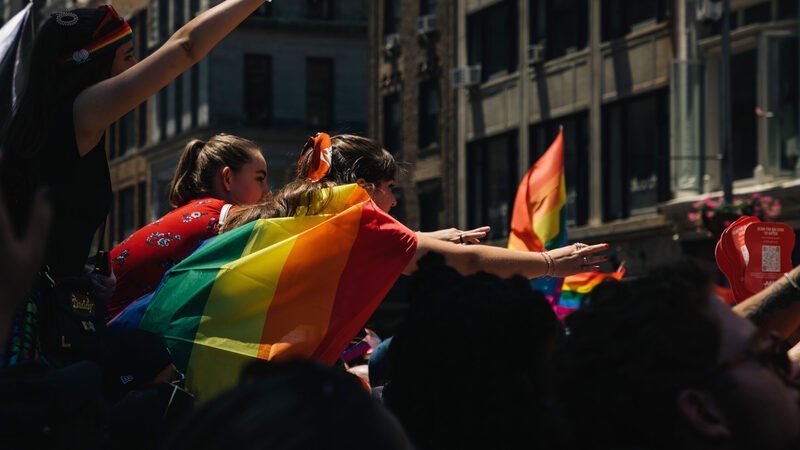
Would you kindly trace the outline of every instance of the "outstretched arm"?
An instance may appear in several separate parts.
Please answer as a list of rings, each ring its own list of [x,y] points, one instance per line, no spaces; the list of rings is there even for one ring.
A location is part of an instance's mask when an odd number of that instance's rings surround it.
[[[607,260],[607,256],[596,256],[595,254],[608,248],[607,243],[583,247],[579,250],[572,245],[547,252],[553,263],[548,263],[548,256],[538,252],[526,252],[506,249],[498,247],[481,245],[463,246],[423,236],[418,236],[418,244],[415,254],[403,273],[410,274],[416,270],[418,260],[428,252],[433,251],[444,255],[446,263],[462,274],[470,274],[483,271],[503,277],[518,275],[533,278],[549,275],[561,277],[583,272],[598,271],[597,263]]]
[[[750,297],[733,308],[736,313],[752,321],[764,335],[776,331],[782,338],[786,338],[800,326],[800,290],[793,286],[787,278],[783,277],[769,287]],[[789,277],[800,287],[800,265],[788,273]]]
[[[259,7],[265,0],[227,0],[199,15],[174,33],[172,37],[151,55],[129,69],[118,75],[91,86],[79,94],[74,103],[74,114],[75,128],[79,151],[82,156],[89,152],[99,141],[107,127],[143,102],[201,59],[224,37]]]
[[[453,243],[467,243],[478,244],[486,235],[491,229],[489,226],[484,226],[472,230],[464,231],[454,228],[444,229],[431,232],[417,232],[417,236],[423,236]]]

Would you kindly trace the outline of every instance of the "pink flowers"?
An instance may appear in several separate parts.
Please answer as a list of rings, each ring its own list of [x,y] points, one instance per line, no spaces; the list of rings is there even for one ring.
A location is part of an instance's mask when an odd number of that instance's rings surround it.
[[[736,218],[743,216],[754,216],[760,219],[773,219],[781,214],[781,203],[772,196],[762,194],[757,192],[749,195],[734,197],[730,204],[721,197],[714,198],[708,197],[692,204],[694,210],[688,213],[687,217],[689,221],[698,225],[708,227],[713,222],[722,223],[726,227],[732,223]]]

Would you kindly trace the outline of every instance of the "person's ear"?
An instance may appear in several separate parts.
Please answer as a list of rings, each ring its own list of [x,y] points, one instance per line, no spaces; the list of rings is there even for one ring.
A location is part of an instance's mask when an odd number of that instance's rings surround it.
[[[711,438],[731,438],[731,431],[728,426],[726,419],[721,409],[709,394],[701,391],[691,389],[687,389],[680,392],[677,399],[677,405],[678,411],[682,419],[693,430],[700,435]]]
[[[367,181],[363,178],[357,178],[356,182],[361,188],[367,191],[371,195],[374,188],[374,184],[366,182]]]
[[[232,189],[232,184],[233,172],[229,166],[227,166],[222,169],[222,181],[224,189],[229,193]]]

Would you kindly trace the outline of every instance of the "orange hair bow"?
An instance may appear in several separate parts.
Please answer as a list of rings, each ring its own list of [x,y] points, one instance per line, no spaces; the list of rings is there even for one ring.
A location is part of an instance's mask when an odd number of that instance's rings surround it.
[[[308,174],[306,181],[318,181],[328,174],[331,164],[332,143],[329,134],[322,132],[318,132],[315,137],[310,137],[305,145],[298,164],[298,168],[305,154],[308,149],[313,149]]]

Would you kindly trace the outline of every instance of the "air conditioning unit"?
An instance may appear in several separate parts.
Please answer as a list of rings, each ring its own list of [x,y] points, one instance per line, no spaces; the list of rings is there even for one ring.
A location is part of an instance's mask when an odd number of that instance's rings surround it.
[[[386,51],[390,51],[400,46],[400,35],[396,33],[394,34],[389,34],[384,37],[384,48]]]
[[[474,86],[480,83],[481,77],[481,65],[472,65],[474,66],[461,67],[452,69],[451,74],[451,85],[453,88]]]
[[[417,23],[417,30],[418,34],[427,34],[436,31],[437,27],[437,16],[434,14],[419,16]]]
[[[531,64],[536,64],[544,62],[546,58],[546,46],[543,42],[539,44],[531,45],[528,48],[528,62]]]
[[[723,2],[720,0],[712,1],[714,0],[697,0],[696,7],[696,19],[699,21],[716,21],[721,19],[723,12]]]

